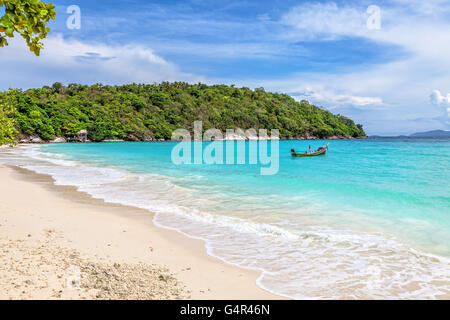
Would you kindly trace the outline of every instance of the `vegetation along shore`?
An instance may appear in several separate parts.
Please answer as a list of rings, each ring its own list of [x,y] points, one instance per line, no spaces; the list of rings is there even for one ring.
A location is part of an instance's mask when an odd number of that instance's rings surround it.
[[[204,129],[215,128],[224,131],[228,129],[279,129],[281,139],[346,139],[367,137],[362,126],[342,115],[335,115],[306,101],[297,102],[287,94],[272,93],[260,88],[254,90],[223,85],[190,84],[182,82],[164,82],[160,84],[133,84],[117,86],[68,84],[68,86],[58,83],[41,88],[25,90],[13,89],[0,93],[0,101],[3,111],[0,115],[0,122],[10,121],[8,131],[3,138],[3,143],[9,143],[6,138],[23,143],[90,141],[94,142],[107,141],[155,141],[170,140],[173,131],[179,128],[192,129],[194,121],[202,120]]]

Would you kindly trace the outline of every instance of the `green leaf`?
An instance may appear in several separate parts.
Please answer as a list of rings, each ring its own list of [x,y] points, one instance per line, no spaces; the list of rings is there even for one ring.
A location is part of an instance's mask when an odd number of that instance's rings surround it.
[[[14,37],[14,33],[17,33],[25,39],[31,51],[38,55],[42,45],[39,40],[46,37],[50,30],[46,25],[50,19],[54,20],[56,15],[55,6],[50,3],[46,4],[44,1],[38,0],[0,0],[0,6],[4,6],[4,15],[0,19],[0,32],[4,33],[6,37]],[[0,43],[3,46],[8,45],[8,42],[3,38]]]

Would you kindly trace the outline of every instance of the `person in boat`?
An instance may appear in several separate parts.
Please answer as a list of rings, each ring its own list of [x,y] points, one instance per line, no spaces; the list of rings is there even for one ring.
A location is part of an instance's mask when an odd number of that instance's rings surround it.
[[[324,145],[326,146],[322,146],[317,149],[317,153],[319,151],[322,151],[326,149],[328,150],[328,145]]]
[[[309,145],[309,153],[311,153],[311,145]]]

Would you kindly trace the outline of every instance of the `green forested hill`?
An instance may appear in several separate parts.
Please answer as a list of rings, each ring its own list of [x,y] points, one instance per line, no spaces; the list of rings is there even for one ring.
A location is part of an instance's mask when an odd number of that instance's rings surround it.
[[[89,139],[93,141],[108,139],[142,140],[159,139],[170,139],[173,130],[180,128],[191,129],[195,120],[203,120],[203,129],[214,128],[222,130],[240,128],[245,129],[252,128],[279,129],[282,138],[312,136],[323,138],[334,136],[358,137],[365,136],[362,126],[343,116],[336,115],[312,105],[305,101],[297,102],[288,95],[266,92],[262,88],[254,90],[223,85],[210,86],[202,84],[193,85],[179,82],[173,83],[165,83],[150,85],[133,84],[118,86],[104,86],[99,84],[90,86],[71,84],[67,86],[57,83],[50,87],[22,91],[16,90],[0,93],[4,97],[8,95],[8,99],[16,109],[14,116],[18,131],[24,135],[38,135],[45,141],[57,136],[75,136],[81,129],[87,129]]]

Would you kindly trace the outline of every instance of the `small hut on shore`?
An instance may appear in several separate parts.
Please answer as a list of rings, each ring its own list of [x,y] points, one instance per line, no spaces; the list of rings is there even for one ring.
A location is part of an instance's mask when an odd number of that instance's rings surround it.
[[[88,138],[87,134],[87,130],[83,129],[78,132],[78,141],[81,142],[87,142]]]

